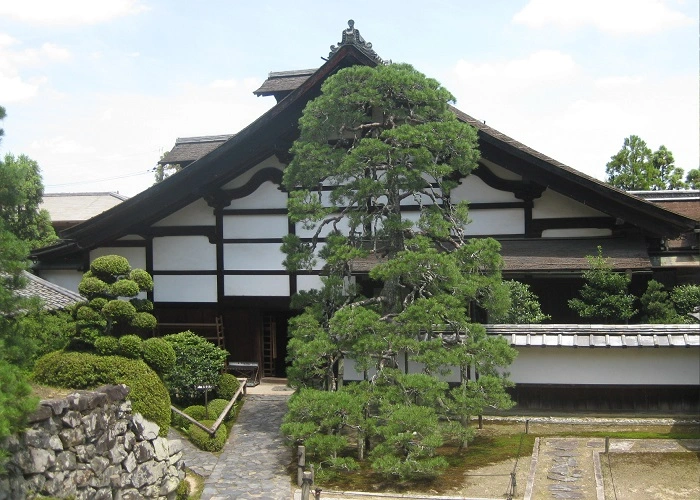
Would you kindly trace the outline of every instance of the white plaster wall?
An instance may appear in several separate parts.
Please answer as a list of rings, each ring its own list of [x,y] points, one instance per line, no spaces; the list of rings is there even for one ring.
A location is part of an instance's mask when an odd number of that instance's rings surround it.
[[[82,278],[83,273],[76,270],[44,270],[37,272],[38,276],[52,283],[77,293],[78,291],[78,286]]]
[[[225,244],[223,249],[224,255],[224,269],[229,270],[284,270],[283,262],[285,255],[280,251],[281,243],[232,243],[230,244]]]
[[[467,235],[483,235],[506,234],[520,235],[524,234],[525,226],[523,209],[481,209],[469,211],[472,222],[466,226],[465,231]]]
[[[157,227],[168,226],[210,225],[215,225],[216,221],[213,210],[203,199],[199,199],[191,204],[177,211],[155,223],[152,225]]]
[[[580,228],[576,229],[547,229],[542,232],[542,238],[557,238],[580,237],[603,237],[612,235],[612,230],[603,228]]]
[[[184,276],[172,275],[154,275],[154,300],[157,302],[217,302],[217,280],[215,275],[188,275]]]
[[[562,384],[615,384],[638,385],[650,384],[659,385],[696,385],[700,383],[700,349],[696,348],[555,348],[539,348],[518,348],[519,355],[509,369],[511,380],[517,383]]]
[[[560,194],[550,189],[546,189],[543,193],[541,197],[534,200],[533,211],[533,219],[542,218],[591,217],[605,216],[608,215],[591,207],[578,202]]]
[[[482,159],[481,162],[493,173],[497,176],[503,179],[510,180],[522,180],[522,176],[507,169],[488,160]]]
[[[297,291],[307,291],[315,289],[321,289],[323,285],[322,281],[320,276],[316,275],[300,275],[296,277],[297,281]]]
[[[226,239],[251,238],[280,238],[284,236],[288,233],[288,218],[284,215],[227,215],[223,217],[223,237]]]
[[[153,271],[170,270],[216,270],[216,247],[204,236],[168,236],[166,237],[158,237],[153,239]]]
[[[128,260],[131,267],[133,268],[146,269],[146,252],[145,248],[139,247],[101,247],[90,251],[90,260],[91,262],[98,257],[109,255],[119,255],[124,257]]]
[[[281,191],[278,185],[270,181],[266,181],[260,185],[257,190],[249,195],[242,198],[232,200],[229,209],[253,209],[276,208],[286,208],[287,200],[287,194]]]
[[[467,201],[471,203],[510,202],[521,202],[522,200],[517,199],[512,192],[498,190],[491,187],[475,175],[471,175],[461,180],[461,184],[451,191],[450,197],[455,203],[461,201]]]
[[[228,183],[222,186],[223,189],[232,189],[241,187],[246,185],[255,174],[264,169],[269,168],[274,168],[283,171],[285,167],[284,163],[279,162],[275,156],[271,156],[258,164],[246,172],[237,177]]]
[[[289,277],[286,275],[228,275],[224,277],[224,292],[226,296],[290,296],[289,281]]]

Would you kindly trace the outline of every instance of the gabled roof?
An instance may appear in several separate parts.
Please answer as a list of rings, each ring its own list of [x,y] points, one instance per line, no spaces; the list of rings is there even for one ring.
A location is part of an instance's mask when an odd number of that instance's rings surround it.
[[[195,137],[177,138],[174,146],[158,163],[163,165],[168,164],[178,164],[184,167],[209,153],[220,146],[234,135],[229,134],[227,135],[205,136]]]
[[[656,191],[630,191],[629,193],[639,197],[666,209],[700,222],[700,190],[658,190]]]
[[[307,102],[319,95],[322,82],[340,69],[356,65],[376,66],[384,63],[350,23],[349,29],[344,30],[341,44],[333,46],[326,63],[306,77],[289,73],[281,79],[289,83],[293,80],[299,84],[273,107],[237,134],[223,140],[218,147],[206,152],[181,171],[106,212],[64,232],[64,241],[56,245],[35,251],[33,257],[41,259],[59,258],[81,249],[88,249],[126,234],[138,233],[143,228],[202,197],[212,204],[225,199],[225,193],[220,192],[220,186],[233,179],[273,154],[287,153],[298,134],[298,120]],[[654,235],[676,235],[693,229],[697,225],[695,221],[660,208],[650,203],[609,186],[535,151],[458,110],[454,109],[458,118],[477,127],[482,156],[510,168],[541,186],[548,186],[573,198],[632,223]],[[191,138],[181,140],[183,146],[202,144]],[[212,140],[206,144],[213,146],[217,141]],[[188,152],[194,156],[195,147]]]
[[[27,272],[23,272],[23,276],[26,280],[26,285],[21,289],[17,290],[17,294],[26,298],[39,298],[42,300],[44,309],[52,311],[57,310],[64,309],[74,304],[85,300],[82,296],[72,291],[59,286]]]
[[[129,198],[114,192],[83,192],[79,193],[44,193],[40,208],[45,209],[49,212],[52,223],[61,225],[74,224],[85,221],[119,204]]]

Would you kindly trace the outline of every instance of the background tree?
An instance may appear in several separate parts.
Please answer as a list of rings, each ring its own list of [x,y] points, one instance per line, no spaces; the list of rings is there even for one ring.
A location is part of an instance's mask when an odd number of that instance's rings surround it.
[[[341,389],[345,359],[352,359],[357,371],[367,373],[367,382],[355,404],[361,405],[366,423],[362,435],[375,441],[371,458],[375,468],[390,476],[409,477],[436,474],[442,462],[434,459],[434,451],[448,434],[466,442],[468,432],[447,422],[468,422],[469,416],[482,412],[486,406],[510,407],[505,389],[507,382],[498,369],[510,363],[516,354],[503,339],[489,337],[469,313],[475,309],[500,310],[508,305],[501,277],[500,245],[494,239],[468,239],[464,230],[469,221],[466,203],[452,203],[449,192],[476,167],[479,156],[475,129],[457,120],[447,105],[455,98],[438,83],[404,64],[374,67],[354,67],[342,70],[323,83],[321,96],[307,104],[300,122],[300,137],[292,148],[293,160],[284,172],[284,185],[290,192],[288,206],[290,217],[314,233],[308,241],[291,234],[284,239],[285,264],[290,272],[312,269],[321,261],[327,274],[321,291],[312,294],[318,301],[290,322],[291,338],[288,347],[293,382],[309,388]],[[358,257],[377,263],[368,276],[379,290],[363,296],[351,270]],[[438,378],[457,366],[462,380],[454,390]],[[424,367],[423,373],[405,374],[399,366],[412,361]],[[405,207],[412,202],[415,217],[409,218]],[[419,430],[432,428],[428,436]],[[395,418],[399,411],[407,418]],[[469,375],[478,372],[478,380]]]
[[[6,228],[19,238],[29,243],[31,248],[37,248],[57,242],[58,238],[51,224],[50,217],[47,210],[39,208],[43,197],[43,184],[38,163],[24,155],[16,157],[11,154],[6,154],[0,165],[0,218],[5,222]]]
[[[510,305],[503,313],[489,317],[490,323],[517,324],[532,324],[541,323],[551,318],[550,316],[542,312],[538,297],[531,291],[529,285],[520,282],[515,280],[508,280],[503,282],[508,288],[510,301]]]
[[[155,180],[154,184],[160,183],[166,178],[175,173],[179,172],[183,167],[179,164],[163,164],[159,162],[156,166],[154,170],[155,174]],[[166,151],[161,155],[160,160],[162,160],[169,152]]]
[[[700,189],[700,168],[689,170],[686,177],[686,181],[688,188],[697,190]]]
[[[683,180],[683,170],[675,165],[672,153],[663,145],[654,153],[641,138],[635,135],[624,139],[623,147],[618,153],[611,157],[611,161],[606,164],[606,182],[618,188],[625,190],[662,190],[683,189],[687,186]]]
[[[602,248],[598,246],[598,256],[587,256],[590,268],[582,273],[585,283],[579,293],[581,297],[569,300],[568,305],[582,318],[607,323],[625,323],[635,315],[637,311],[634,307],[635,299],[634,295],[628,293],[628,288],[632,278],[625,273],[615,272],[607,259],[603,257]]]
[[[661,283],[653,279],[648,282],[646,291],[640,296],[641,312],[640,323],[652,323],[665,324],[680,323],[684,322],[678,315],[672,302],[670,294],[666,291]]]

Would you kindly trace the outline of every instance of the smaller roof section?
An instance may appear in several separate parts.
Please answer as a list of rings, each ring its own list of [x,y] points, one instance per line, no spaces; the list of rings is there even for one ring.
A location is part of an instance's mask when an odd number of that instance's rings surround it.
[[[629,191],[629,193],[669,210],[700,222],[700,190],[659,190],[655,191]]]
[[[300,86],[312,75],[318,70],[316,69],[307,69],[303,70],[299,70],[275,72],[270,72],[268,77],[258,89],[253,92],[256,96],[274,96],[278,102]]]
[[[22,276],[26,279],[25,287],[17,291],[17,294],[26,298],[40,298],[43,302],[43,306],[45,310],[52,311],[64,309],[74,304],[85,300],[82,296],[77,293],[52,283],[25,271]]]
[[[236,134],[228,134],[226,135],[218,135],[177,138],[174,146],[158,163],[162,165],[169,164],[178,164],[184,167],[190,164],[214,150],[223,144]]]
[[[48,210],[53,225],[56,230],[62,230],[87,220],[115,206],[129,198],[114,192],[84,192],[82,193],[44,193],[40,208]]]

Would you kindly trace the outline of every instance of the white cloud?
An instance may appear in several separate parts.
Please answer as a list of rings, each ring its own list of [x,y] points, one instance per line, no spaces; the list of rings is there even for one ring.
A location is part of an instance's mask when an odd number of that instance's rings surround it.
[[[149,9],[138,0],[23,0],[21,1],[11,1],[0,3],[0,17],[7,17],[16,21],[39,25],[72,26],[97,24],[128,15],[138,14]]]
[[[513,22],[533,28],[541,28],[551,25],[568,30],[580,28],[589,25],[593,26],[601,31],[616,35],[647,34],[660,32],[682,26],[692,25],[695,21],[683,13],[673,9],[668,3],[662,0],[596,0],[574,1],[550,0],[530,0],[530,2],[513,17]]]

